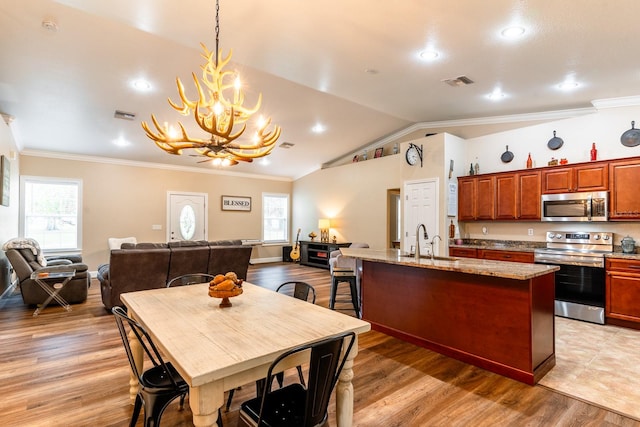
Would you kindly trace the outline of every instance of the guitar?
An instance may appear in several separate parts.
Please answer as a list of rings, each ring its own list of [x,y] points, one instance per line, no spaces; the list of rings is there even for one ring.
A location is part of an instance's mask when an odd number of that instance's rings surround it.
[[[301,229],[299,228],[297,232],[296,242],[295,246],[290,253],[290,258],[295,261],[297,261],[300,257],[299,242],[298,240]]]

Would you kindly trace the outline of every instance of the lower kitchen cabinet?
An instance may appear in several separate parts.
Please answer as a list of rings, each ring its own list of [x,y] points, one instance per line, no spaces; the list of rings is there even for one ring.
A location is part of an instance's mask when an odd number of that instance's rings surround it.
[[[449,256],[456,257],[477,258],[482,259],[514,262],[533,263],[534,261],[534,254],[530,252],[497,250],[491,249],[482,249],[459,247],[449,247]]]
[[[506,261],[511,262],[534,263],[534,254],[531,252],[505,251],[501,250],[479,249],[478,252],[478,258],[490,260]]]
[[[477,250],[476,248],[454,247],[449,247],[449,257],[454,257],[477,258]]]
[[[623,326],[627,326],[640,329],[640,260],[624,259],[612,259],[606,259],[606,295],[605,314],[607,323]]]

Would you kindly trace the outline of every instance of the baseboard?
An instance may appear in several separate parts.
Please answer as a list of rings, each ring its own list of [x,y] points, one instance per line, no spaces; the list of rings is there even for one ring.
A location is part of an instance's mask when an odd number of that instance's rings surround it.
[[[282,262],[282,259],[279,255],[278,257],[258,258],[251,258],[250,260],[250,264],[274,263],[278,262]]]

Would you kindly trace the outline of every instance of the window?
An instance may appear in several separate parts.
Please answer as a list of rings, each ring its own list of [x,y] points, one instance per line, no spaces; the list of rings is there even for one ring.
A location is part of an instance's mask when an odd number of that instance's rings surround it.
[[[264,243],[271,243],[288,242],[289,214],[289,194],[283,194],[263,193],[262,199],[263,213],[263,235],[262,239]]]
[[[22,176],[21,181],[20,222],[20,236],[36,239],[43,251],[58,251],[77,250],[81,249],[81,207],[82,181],[71,179]]]

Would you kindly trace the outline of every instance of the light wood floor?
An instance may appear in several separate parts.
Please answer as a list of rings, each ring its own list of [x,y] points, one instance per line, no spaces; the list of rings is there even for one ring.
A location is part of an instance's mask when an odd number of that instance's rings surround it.
[[[24,306],[19,295],[11,296],[0,310],[0,380],[0,426],[128,426],[132,409],[128,397],[128,363],[114,322],[101,303],[98,282],[93,281],[88,302],[73,306],[73,311],[68,313],[56,306],[49,307],[38,317],[32,318],[33,308]],[[359,353],[354,366],[354,426],[639,426],[636,421],[537,386],[531,387],[372,331],[361,336]],[[330,276],[326,270],[290,264],[251,265],[247,280],[270,289],[287,280],[303,280],[313,285],[318,293],[317,305],[328,306]],[[230,412],[222,414],[225,426],[236,426],[238,405],[255,394],[254,384],[248,384],[236,393]],[[162,419],[163,426],[191,426],[191,413],[188,406],[180,412],[175,404],[168,408]],[[335,426],[332,402],[330,425]],[[142,426],[142,416],[137,425]]]

